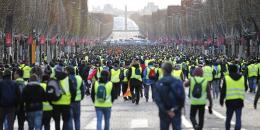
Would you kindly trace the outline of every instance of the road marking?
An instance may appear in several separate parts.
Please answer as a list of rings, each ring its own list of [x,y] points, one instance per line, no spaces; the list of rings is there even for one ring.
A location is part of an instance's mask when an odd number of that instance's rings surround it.
[[[220,113],[216,111],[213,109],[212,110],[213,114],[219,118],[225,120],[226,120],[226,117]],[[231,125],[235,125],[235,122],[233,121],[231,121]],[[240,130],[248,130],[244,128],[243,128]],[[209,108],[205,107],[206,110],[209,110],[207,109]]]
[[[187,128],[192,128],[193,127],[191,123],[188,121],[184,115],[182,115],[182,124]]]
[[[84,126],[84,129],[88,129],[95,130],[97,126],[97,118],[96,117],[92,119],[86,126],[85,128]],[[104,116],[102,119],[102,129],[104,129]]]
[[[134,119],[131,121],[131,125],[130,128],[148,128],[148,120],[146,119]]]

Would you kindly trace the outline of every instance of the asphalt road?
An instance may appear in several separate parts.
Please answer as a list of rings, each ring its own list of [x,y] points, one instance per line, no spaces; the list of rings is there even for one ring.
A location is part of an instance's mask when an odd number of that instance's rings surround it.
[[[151,101],[147,102],[142,98],[139,105],[133,104],[129,101],[124,102],[122,98],[119,98],[113,105],[111,119],[111,130],[159,130],[159,123],[158,110],[156,104]],[[243,130],[260,130],[260,110],[254,110],[253,105],[254,94],[246,93],[245,106],[242,115],[242,126]],[[225,130],[225,114],[226,108],[219,105],[219,100],[214,100],[213,105],[213,113],[211,116],[206,110],[205,115],[204,130]],[[90,97],[86,97],[82,102],[81,115],[81,130],[96,130],[96,117],[95,112],[92,101],[91,101]],[[183,111],[182,122],[182,128],[185,130],[192,130],[192,126],[189,117],[189,113],[190,105],[189,100],[187,97],[185,108],[185,114]],[[235,114],[232,120],[232,127],[234,127],[235,121]],[[51,124],[51,129],[54,130],[54,120]],[[15,125],[15,129],[17,129],[18,125],[16,120]],[[25,128],[27,128],[27,124],[25,124]]]

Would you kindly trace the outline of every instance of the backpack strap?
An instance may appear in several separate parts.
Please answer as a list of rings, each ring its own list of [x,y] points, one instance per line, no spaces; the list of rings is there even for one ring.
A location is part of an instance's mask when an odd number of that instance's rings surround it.
[[[197,81],[195,77],[193,78],[196,84],[198,84],[196,83],[201,84],[206,80],[204,79],[199,83]]]

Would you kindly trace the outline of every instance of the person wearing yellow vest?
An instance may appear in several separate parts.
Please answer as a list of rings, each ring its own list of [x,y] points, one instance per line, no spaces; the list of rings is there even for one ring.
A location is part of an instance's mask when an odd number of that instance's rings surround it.
[[[135,103],[137,106],[139,103],[140,98],[140,94],[142,87],[142,68],[140,67],[138,59],[134,59],[131,65],[130,65],[131,67],[129,68],[127,76],[130,81],[130,88],[132,96],[132,103]]]
[[[76,130],[80,130],[80,123],[81,107],[81,101],[84,97],[85,86],[84,86],[82,78],[78,75],[75,74],[75,71],[73,66],[69,66],[68,68],[67,66],[67,72],[69,76],[70,81],[70,85],[74,87],[72,88],[77,91],[76,92],[75,98],[72,98],[71,103],[71,111],[70,124],[71,125],[70,127]],[[73,124],[75,125],[74,127],[72,126]],[[71,122],[74,121],[74,123]]]
[[[121,71],[119,67],[118,63],[114,63],[114,67],[110,70],[111,76],[111,80],[110,80],[113,84],[113,88],[115,89],[117,93],[117,97],[120,96],[121,91],[120,78],[120,73]]]
[[[22,68],[23,72],[23,79],[27,81],[28,81],[28,80],[30,77],[31,70],[32,68],[30,66],[26,65]]]
[[[236,119],[235,130],[240,130],[241,128],[241,119],[242,109],[244,105],[245,93],[247,90],[247,81],[245,77],[238,73],[238,69],[236,65],[230,65],[229,68],[229,75],[226,75],[223,81],[220,98],[220,105],[223,106],[225,99],[226,109],[227,107],[226,116],[226,122],[225,124],[226,130],[230,130],[230,124],[232,117],[232,116],[235,111],[236,116]]]
[[[172,74],[173,77],[180,80],[183,80],[184,78],[182,70],[180,64],[176,64],[171,74]]]
[[[250,93],[255,93],[256,91],[256,85],[258,73],[258,68],[253,60],[252,59],[247,67],[246,72],[249,84]]]
[[[67,130],[71,129],[70,116],[71,116],[70,111],[71,99],[75,99],[75,94],[76,94],[75,90],[71,84],[71,82],[63,66],[59,65],[58,64],[55,68],[55,77],[58,82],[59,82],[61,89],[63,92],[60,99],[56,101],[51,101],[51,103],[53,106],[53,116],[55,123],[55,130],[60,130],[60,121],[62,115],[63,124],[63,128],[61,128]]]
[[[42,121],[42,125],[44,128],[44,130],[50,130],[50,127],[51,119],[53,115],[53,108],[49,101],[45,101],[41,104],[43,104],[43,114]],[[47,83],[49,80],[50,79],[50,75],[47,73],[45,73],[42,78],[41,86],[44,90],[46,92],[47,87]]]
[[[112,104],[115,99],[116,99],[117,95],[115,89],[113,89],[113,85],[111,81],[109,81],[110,79],[109,72],[107,71],[102,71],[100,77],[98,81],[94,82],[91,92],[91,98],[94,103],[95,108],[96,112],[97,120],[97,129],[95,130],[102,130],[102,118],[104,115],[104,121],[105,123],[104,130],[109,130],[110,128],[110,121]]]
[[[123,95],[125,95],[127,91],[128,87],[128,80],[127,76],[128,66],[125,65],[125,63],[122,63],[121,66],[120,72],[121,70],[120,75],[121,75],[120,78],[121,82],[122,90]],[[123,97],[126,102],[128,100],[132,98],[129,96],[125,96]]]
[[[206,65],[202,68],[203,70],[203,75],[207,80],[209,85],[211,86],[211,83],[213,79],[213,69],[211,65],[210,61],[206,60]]]
[[[186,81],[184,85],[186,86],[190,86],[189,91],[189,97],[191,102],[190,115],[190,119],[195,130],[202,130],[203,128],[204,122],[205,106],[207,103],[207,98],[209,101],[209,105],[208,109],[210,114],[212,114],[212,101],[210,89],[210,86],[208,86],[208,81],[203,76],[203,70],[199,67],[194,70],[194,76],[193,76],[187,81]],[[196,118],[196,114],[199,113],[198,116],[199,121],[197,122]]]
[[[213,78],[212,85],[213,99],[218,99],[220,90],[221,73],[221,66],[219,62],[220,61],[215,61],[215,63],[213,65]]]

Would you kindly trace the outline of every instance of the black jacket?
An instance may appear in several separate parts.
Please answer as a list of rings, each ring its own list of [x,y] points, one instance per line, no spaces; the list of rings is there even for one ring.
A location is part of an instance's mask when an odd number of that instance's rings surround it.
[[[235,99],[233,100],[229,100],[225,102],[227,107],[238,108],[243,107],[244,105],[243,100],[239,99]],[[220,104],[223,104],[224,100],[226,96],[226,82],[224,78],[223,85],[221,91],[220,100]],[[243,76],[237,73],[230,73],[230,77],[234,80],[236,81],[240,79]],[[245,80],[245,91],[247,91],[248,87],[246,77]]]
[[[26,87],[25,87],[22,95],[24,103],[25,103],[25,109],[27,112],[36,111],[42,110],[43,107],[42,102],[45,101],[46,97],[45,99],[45,92],[43,88],[41,87],[40,83],[36,82],[29,82]]]
[[[21,95],[20,96],[20,91],[18,85],[15,83],[16,82],[9,79],[5,79],[1,81],[0,82],[0,107],[17,107],[19,102],[20,97]]]

